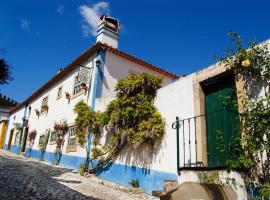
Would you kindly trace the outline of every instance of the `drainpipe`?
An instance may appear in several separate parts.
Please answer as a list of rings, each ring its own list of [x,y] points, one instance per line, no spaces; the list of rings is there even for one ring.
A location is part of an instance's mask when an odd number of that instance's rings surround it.
[[[91,108],[94,112],[95,108],[95,101],[97,97],[101,97],[102,91],[102,87],[104,75],[103,73],[105,62],[105,57],[106,51],[103,49],[99,49],[97,53],[97,56],[94,68],[93,74],[94,76],[93,89],[91,101]],[[91,146],[93,138],[92,134],[89,134],[87,140],[87,145],[86,149],[87,153],[86,161],[89,165],[90,158],[89,157],[91,150]]]
[[[22,119],[22,128],[21,126],[22,130],[22,133],[20,135],[19,142],[19,146],[21,146],[23,137],[24,133],[25,135],[25,131],[24,127],[25,129],[26,120],[26,116],[28,105],[27,103],[24,108],[24,115]]]

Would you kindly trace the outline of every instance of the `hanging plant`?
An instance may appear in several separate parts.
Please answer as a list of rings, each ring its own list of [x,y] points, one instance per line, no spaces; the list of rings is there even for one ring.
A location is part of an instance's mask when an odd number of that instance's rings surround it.
[[[42,110],[46,111],[46,113],[49,109],[48,105],[47,104],[42,106]]]
[[[65,133],[66,135],[68,129],[68,125],[67,125],[66,121],[62,121],[64,122],[59,122],[54,124],[54,129],[56,132],[56,147],[55,152],[56,160],[56,164],[60,164],[59,163],[61,159],[62,154],[62,150],[65,140],[64,141]]]

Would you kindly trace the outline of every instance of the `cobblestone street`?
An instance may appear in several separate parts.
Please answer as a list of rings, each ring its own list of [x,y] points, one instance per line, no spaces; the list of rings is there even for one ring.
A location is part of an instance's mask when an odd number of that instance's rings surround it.
[[[66,169],[56,166],[52,166],[36,160],[13,154],[9,152],[0,150],[0,200],[11,199],[91,199],[120,199],[127,200],[132,199],[136,200],[147,199],[156,199],[153,197],[145,195],[134,194],[128,191],[128,189],[106,181],[101,180],[93,176],[83,177],[76,173],[72,172],[72,170]]]

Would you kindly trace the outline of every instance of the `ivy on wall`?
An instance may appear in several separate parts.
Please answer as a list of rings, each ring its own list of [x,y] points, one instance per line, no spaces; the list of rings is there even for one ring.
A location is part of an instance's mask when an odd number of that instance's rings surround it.
[[[245,185],[247,189],[254,187],[259,187],[260,195],[268,198],[270,195],[270,127],[270,95],[269,91],[270,79],[270,56],[267,42],[265,43],[259,44],[254,41],[249,42],[245,47],[243,41],[239,35],[234,32],[229,32],[233,46],[232,48],[228,48],[226,58],[220,60],[220,62],[226,66],[228,70],[234,70],[237,79],[243,79],[245,92],[239,95],[241,100],[240,114],[239,114],[241,123],[240,128],[242,134],[233,138],[230,143],[230,148],[234,154],[233,158],[227,161],[229,170],[237,170],[241,173],[245,181]]]
[[[126,145],[133,149],[144,148],[153,149],[155,143],[165,134],[165,121],[164,121],[154,105],[154,99],[156,95],[156,91],[161,87],[162,78],[146,73],[130,73],[126,78],[118,81],[115,87],[116,94],[116,98],[110,102],[103,113],[99,112],[95,112],[82,101],[77,104],[74,109],[77,114],[76,122],[77,130],[76,134],[80,145],[85,146],[87,134],[91,133],[95,135],[91,156],[91,160],[98,160],[98,164],[90,170],[91,173],[95,173],[111,162]],[[108,139],[104,145],[100,144],[99,139],[104,130],[107,134]]]

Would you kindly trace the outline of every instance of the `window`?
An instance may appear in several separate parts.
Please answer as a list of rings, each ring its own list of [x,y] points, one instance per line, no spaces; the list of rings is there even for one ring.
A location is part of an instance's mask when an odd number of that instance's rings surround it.
[[[51,134],[50,139],[50,143],[53,142],[57,141],[56,140],[56,131],[52,131]]]
[[[73,95],[78,94],[81,90],[81,79],[80,81],[79,76],[76,76],[75,79],[74,87],[73,91]]]
[[[45,135],[41,135],[39,139],[39,145],[44,144],[45,144],[46,140]]]
[[[68,132],[69,136],[68,143],[68,147],[75,147],[77,142],[76,137],[76,136],[75,132],[76,128],[75,126],[71,126],[70,128],[69,126]]]
[[[20,136],[20,132],[17,132],[15,136],[14,145],[19,145]]]
[[[41,113],[46,112],[48,109],[48,96],[44,98],[43,98],[41,106]]]
[[[57,99],[60,99],[62,96],[62,91],[63,87],[61,85],[58,89],[57,94]]]

